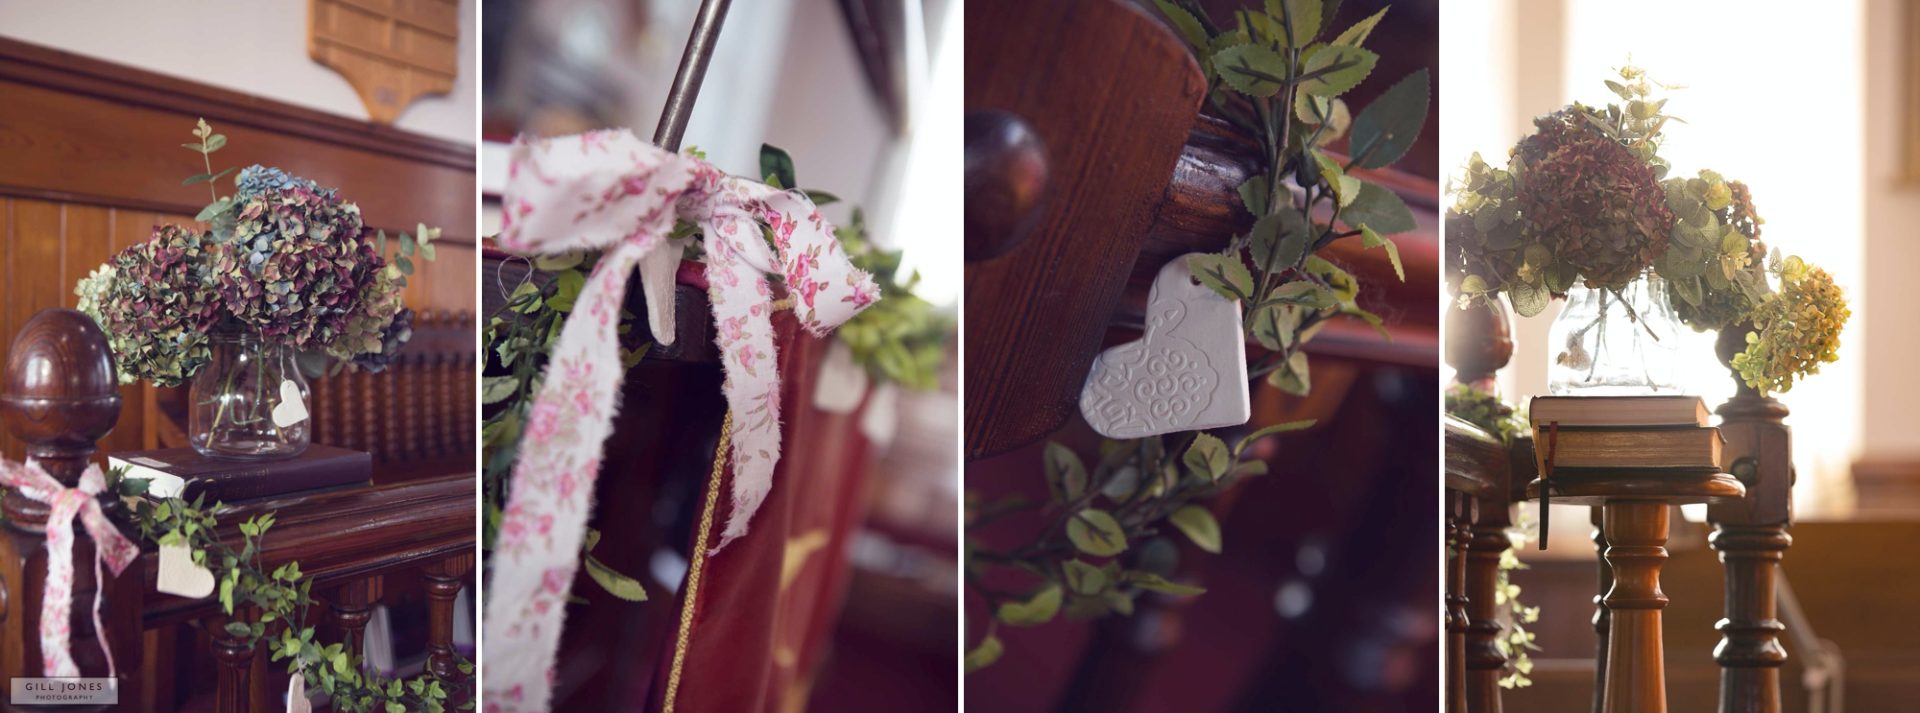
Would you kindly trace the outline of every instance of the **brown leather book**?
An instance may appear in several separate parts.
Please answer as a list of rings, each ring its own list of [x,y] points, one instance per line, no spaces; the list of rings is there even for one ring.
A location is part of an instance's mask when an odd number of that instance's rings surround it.
[[[369,453],[315,444],[298,456],[282,460],[260,461],[231,460],[206,457],[191,448],[164,449],[118,453],[109,458],[110,465],[139,466],[128,477],[150,475],[139,471],[149,469],[186,480],[184,497],[190,499],[205,493],[208,502],[231,502],[308,491],[369,483],[371,476],[371,457]]]
[[[1527,412],[1535,427],[1558,421],[1563,426],[1665,426],[1678,425],[1707,426],[1711,414],[1699,396],[1638,396],[1570,397],[1542,396],[1531,399]]]
[[[1556,470],[1566,468],[1653,468],[1719,471],[1723,467],[1722,456],[1725,441],[1717,428],[1692,426],[1642,427],[1620,427],[1560,426],[1552,436],[1543,423],[1535,428],[1535,454],[1543,471],[1550,452]]]

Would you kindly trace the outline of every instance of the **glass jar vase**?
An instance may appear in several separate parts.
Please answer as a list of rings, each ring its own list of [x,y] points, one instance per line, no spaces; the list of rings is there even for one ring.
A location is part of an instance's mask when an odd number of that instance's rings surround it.
[[[1669,301],[1667,283],[1650,270],[1621,289],[1593,288],[1577,285],[1568,290],[1565,307],[1552,324],[1549,333],[1549,391],[1556,396],[1604,396],[1678,394],[1679,321]]]
[[[189,439],[193,448],[204,456],[233,459],[265,460],[294,457],[305,451],[310,443],[310,386],[300,371],[291,348],[265,342],[257,332],[250,331],[219,331],[210,336],[211,360],[195,377],[190,388]]]

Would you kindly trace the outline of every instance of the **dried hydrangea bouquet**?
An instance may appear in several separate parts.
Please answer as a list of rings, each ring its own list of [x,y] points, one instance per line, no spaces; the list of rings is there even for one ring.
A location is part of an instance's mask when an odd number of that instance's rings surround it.
[[[1639,68],[1626,67],[1605,84],[1622,102],[1599,107],[1573,104],[1535,120],[1536,132],[1514,146],[1507,168],[1493,167],[1475,153],[1451,188],[1456,200],[1445,216],[1450,277],[1464,308],[1504,293],[1520,316],[1538,315],[1554,297],[1569,300],[1550,333],[1550,389],[1557,394],[1607,395],[1674,390],[1675,324],[1722,333],[1721,346],[1746,385],[1762,394],[1783,391],[1837,357],[1840,331],[1851,314],[1841,290],[1826,271],[1768,248],[1760,241],[1762,224],[1746,185],[1705,169],[1692,176],[1669,176],[1669,163],[1660,156],[1667,99],[1653,97],[1657,85]]]
[[[348,367],[378,372],[411,336],[412,312],[402,305],[401,291],[414,268],[411,257],[432,260],[436,230],[421,226],[416,235],[402,234],[390,259],[385,232],[368,235],[356,204],[311,181],[257,164],[237,172],[234,194],[222,197],[213,186],[234,169],[213,172],[210,157],[227,143],[202,120],[194,132],[197,142],[183,145],[202,155],[206,172],[187,178],[185,184],[207,183],[212,202],[195,218],[207,227],[157,226],[147,240],[127,247],[78,283],[79,309],[93,318],[107,335],[122,384],[143,380],[164,387],[190,383],[189,437],[194,448],[207,456],[235,458],[288,458],[304,451],[309,441],[308,377]]]

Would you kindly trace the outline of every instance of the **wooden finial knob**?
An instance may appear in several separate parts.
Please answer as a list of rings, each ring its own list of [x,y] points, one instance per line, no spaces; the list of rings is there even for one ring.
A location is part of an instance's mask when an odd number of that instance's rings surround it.
[[[47,472],[68,485],[76,483],[99,438],[105,436],[117,422],[121,406],[112,354],[105,336],[92,319],[80,312],[67,309],[46,309],[36,314],[13,339],[4,375],[0,375],[0,412],[10,433],[27,444],[27,455],[40,462]]]
[[[1008,112],[991,110],[968,113],[965,118],[965,261],[976,262],[991,259],[1011,251],[1027,238],[1042,214],[1041,206],[1048,182],[1048,166],[1045,146],[1040,138],[1025,121]]]
[[[1471,384],[1491,379],[1495,373],[1509,362],[1514,351],[1511,323],[1505,301],[1496,300],[1475,300],[1463,309],[1451,307],[1447,309],[1447,335],[1446,362],[1456,370],[1456,381]]]

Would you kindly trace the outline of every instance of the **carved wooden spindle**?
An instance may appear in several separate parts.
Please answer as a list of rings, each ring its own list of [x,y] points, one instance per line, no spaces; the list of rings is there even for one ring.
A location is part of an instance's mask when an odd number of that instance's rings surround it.
[[[974,262],[992,259],[1008,252],[1023,243],[1040,220],[1048,181],[1047,149],[1036,131],[1018,116],[1001,110],[970,111],[964,119],[965,163],[965,261]]]
[[[1446,362],[1455,369],[1455,382],[1474,386],[1489,393],[1495,393],[1493,381],[1495,374],[1510,361],[1513,351],[1511,320],[1505,302],[1497,300],[1474,302],[1464,309],[1449,307],[1446,311],[1448,338],[1446,348]]]
[[[215,616],[202,620],[211,639],[211,649],[217,664],[217,682],[215,708],[220,713],[244,713],[253,709],[253,672],[256,646],[249,642],[247,636],[235,636],[226,630],[226,624],[231,621],[242,622],[247,621],[237,614],[233,619]]]
[[[1603,508],[1593,506],[1590,510],[1593,529],[1590,536],[1595,547],[1598,576],[1597,592],[1593,599],[1595,610],[1592,621],[1597,637],[1595,664],[1595,684],[1593,696],[1593,713],[1602,713],[1604,709],[1606,682],[1606,667],[1610,618],[1604,602],[1605,596],[1613,584],[1612,572],[1604,557],[1608,544],[1604,530]]]
[[[357,376],[362,393],[361,406],[362,412],[360,416],[365,450],[373,454],[373,458],[376,463],[383,461],[377,417],[381,410],[375,396],[375,382],[378,375],[363,373]]]
[[[1506,531],[1510,524],[1510,506],[1500,495],[1508,490],[1503,478],[1495,478],[1496,486],[1488,497],[1480,500],[1475,509],[1473,524],[1467,544],[1466,585],[1469,621],[1466,635],[1467,698],[1470,711],[1498,713],[1502,708],[1499,680],[1508,661],[1497,644],[1504,632],[1499,616],[1495,593],[1501,556],[1510,546]]]
[[[373,609],[383,596],[383,579],[379,575],[349,582],[336,589],[331,602],[331,615],[336,626],[340,629],[349,651],[365,664],[365,629],[373,614]]]
[[[456,664],[453,647],[454,601],[474,563],[474,554],[468,553],[447,558],[428,565],[423,570],[429,607],[429,629],[427,670],[443,680],[457,681],[465,677]]]
[[[1445,583],[1445,614],[1447,653],[1447,712],[1463,712],[1467,710],[1465,638],[1470,619],[1466,608],[1468,604],[1465,594],[1467,521],[1470,517],[1471,498],[1463,493],[1448,489],[1445,494],[1447,511],[1443,529],[1447,544],[1447,567]]]
[[[1660,570],[1668,556],[1665,546],[1668,534],[1670,506],[1661,500],[1618,500],[1604,507],[1604,528],[1608,544],[1604,557],[1612,570],[1613,582],[1604,600],[1610,617],[1604,710],[1613,713],[1663,713],[1666,709],[1661,612],[1669,601],[1659,587]]]
[[[1709,520],[1715,528],[1708,542],[1718,552],[1725,571],[1724,617],[1715,627],[1723,635],[1713,654],[1721,669],[1719,708],[1723,713],[1777,713],[1781,708],[1779,671],[1788,656],[1777,639],[1784,626],[1776,617],[1775,587],[1779,566],[1793,538],[1786,532],[1792,521],[1791,494],[1793,479],[1790,432],[1784,421],[1788,408],[1745,385],[1736,374],[1737,394],[1719,408],[1730,471],[1747,487],[1744,499],[1709,507]],[[1747,328],[1731,327],[1722,331],[1716,349],[1724,364],[1745,347]]]
[[[68,488],[76,485],[96,450],[96,442],[113,428],[122,408],[110,350],[104,335],[90,318],[74,310],[48,309],[35,314],[14,338],[0,386],[0,412],[10,433],[24,443],[27,457]],[[0,671],[7,678],[43,675],[38,633],[48,560],[44,542],[49,506],[9,489],[1,504],[7,520],[0,534]],[[71,648],[85,675],[105,675],[97,640],[109,641],[125,687],[140,667],[141,566],[131,566],[118,577],[96,583],[90,565],[75,566],[74,600],[88,603],[73,607]],[[79,564],[94,558],[92,539],[76,520],[73,556]],[[104,632],[94,632],[88,612],[96,590],[105,592]],[[107,508],[117,507],[109,497]]]

